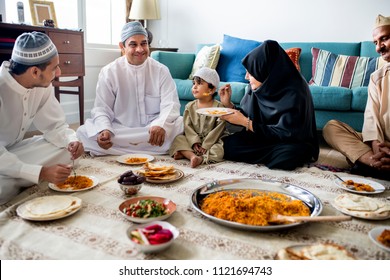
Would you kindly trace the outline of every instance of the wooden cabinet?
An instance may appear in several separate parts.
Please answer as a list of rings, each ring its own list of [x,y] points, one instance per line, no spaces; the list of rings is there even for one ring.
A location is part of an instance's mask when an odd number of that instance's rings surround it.
[[[80,125],[84,123],[84,78],[85,74],[84,51],[84,33],[81,31],[77,31],[62,29],[15,24],[0,23],[0,57],[1,61],[8,60],[11,58],[12,50],[13,46],[12,41],[25,32],[39,31],[47,34],[56,46],[59,54],[61,72],[61,76],[53,82],[56,97],[60,102],[60,94],[69,94],[78,95],[79,99],[79,107]]]

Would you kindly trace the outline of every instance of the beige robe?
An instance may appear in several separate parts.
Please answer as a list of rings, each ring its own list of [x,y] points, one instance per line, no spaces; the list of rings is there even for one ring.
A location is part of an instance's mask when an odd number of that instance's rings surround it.
[[[390,142],[390,63],[388,63],[376,71],[371,75],[368,90],[368,98],[364,116],[364,121],[362,133],[357,132],[348,125],[339,121],[332,120],[327,123],[323,130],[323,134],[324,138],[329,145],[343,154],[347,158],[350,163],[354,163],[363,155],[372,150],[370,142],[376,140],[388,143]]]
[[[222,137],[226,135],[225,122],[220,119],[221,118],[215,117],[207,116],[196,113],[197,108],[197,99],[187,104],[183,115],[184,127],[184,135],[177,135],[168,153],[172,156],[178,151],[186,150],[195,152],[192,147],[196,143],[201,143],[201,146],[208,151],[203,156],[203,164],[215,163],[223,161],[224,152]],[[223,107],[223,105],[218,101],[214,99],[213,107]]]

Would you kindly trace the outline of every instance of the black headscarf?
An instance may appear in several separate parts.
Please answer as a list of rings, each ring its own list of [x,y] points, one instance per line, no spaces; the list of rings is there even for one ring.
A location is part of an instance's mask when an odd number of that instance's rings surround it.
[[[241,101],[241,107],[244,112],[253,122],[254,133],[263,139],[280,142],[305,142],[313,145],[314,151],[318,156],[318,142],[313,103],[311,94],[306,81],[296,68],[287,54],[276,41],[269,40],[253,50],[242,59],[242,63],[250,75],[263,84],[258,89],[254,90],[249,89]]]

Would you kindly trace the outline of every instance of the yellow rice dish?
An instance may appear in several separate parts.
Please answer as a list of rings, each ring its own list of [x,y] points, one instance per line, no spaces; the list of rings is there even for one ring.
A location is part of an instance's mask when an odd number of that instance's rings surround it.
[[[236,190],[232,191],[222,191],[211,194],[204,198],[200,204],[200,207],[202,211],[217,218],[229,221],[245,224],[259,226],[268,226],[272,216],[277,214],[289,216],[310,216],[310,210],[301,200],[294,200],[287,196],[280,193],[272,192],[267,192],[252,190]]]

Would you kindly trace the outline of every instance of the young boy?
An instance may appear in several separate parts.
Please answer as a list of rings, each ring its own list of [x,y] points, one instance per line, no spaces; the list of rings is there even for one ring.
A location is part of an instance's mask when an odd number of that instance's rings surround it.
[[[169,151],[170,156],[177,160],[185,158],[190,159],[190,165],[193,169],[201,164],[209,164],[223,161],[224,150],[221,138],[226,133],[224,121],[217,117],[199,114],[195,111],[201,108],[224,107],[220,102],[214,99],[216,95],[220,79],[216,71],[207,67],[203,67],[195,73],[194,77],[192,90],[195,100],[188,103],[185,108],[183,116],[184,126],[184,135],[177,135]]]

